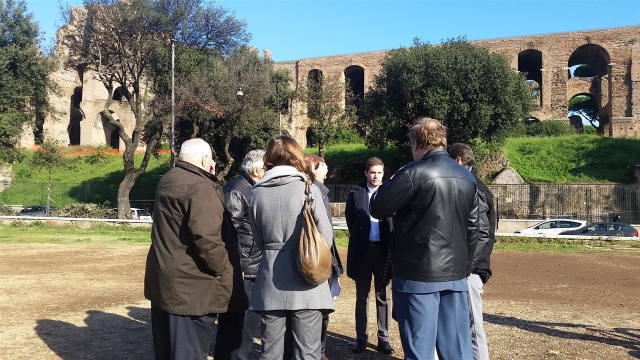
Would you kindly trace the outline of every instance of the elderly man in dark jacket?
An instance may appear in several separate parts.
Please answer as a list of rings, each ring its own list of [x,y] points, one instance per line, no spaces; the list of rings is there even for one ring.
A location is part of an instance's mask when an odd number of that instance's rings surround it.
[[[252,150],[246,154],[240,166],[240,172],[237,177],[224,186],[224,196],[225,204],[231,215],[232,223],[238,234],[237,251],[240,257],[244,283],[244,289],[248,297],[251,297],[259,265],[262,257],[262,253],[255,244],[250,225],[248,215],[250,198],[252,186],[262,178],[265,172],[263,159],[265,150]],[[236,358],[240,360],[250,360],[253,347],[253,338],[260,325],[260,315],[255,312],[248,310],[240,312],[231,312],[219,315],[214,358],[222,360]],[[232,355],[237,351],[237,356]]]
[[[234,267],[240,265],[237,256],[230,258],[223,237],[228,236],[223,225],[224,209],[221,186],[217,183],[210,146],[200,138],[185,141],[181,147],[178,163],[163,176],[157,185],[151,237],[152,242],[147,258],[144,286],[145,297],[151,301],[151,316],[155,359],[206,359],[213,332],[216,314],[237,309],[242,310],[247,308],[247,298],[244,292],[232,292],[238,282],[234,277]]]
[[[433,359],[435,347],[441,360],[473,360],[469,316],[467,279],[475,265],[473,261],[475,248],[478,236],[478,198],[476,181],[472,174],[450,158],[446,150],[446,127],[436,120],[428,118],[420,118],[410,129],[412,154],[415,161],[402,168],[373,194],[370,204],[370,212],[373,217],[380,219],[392,217],[394,234],[390,253],[393,270],[393,305],[394,317],[398,322],[405,359]]]

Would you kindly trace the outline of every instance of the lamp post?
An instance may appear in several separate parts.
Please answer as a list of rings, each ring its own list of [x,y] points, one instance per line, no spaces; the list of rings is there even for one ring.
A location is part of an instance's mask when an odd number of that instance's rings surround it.
[[[170,166],[172,169],[175,165],[175,93],[174,89],[175,85],[174,71],[175,65],[175,39],[172,38],[171,41],[171,132],[170,149],[171,153],[170,158]]]

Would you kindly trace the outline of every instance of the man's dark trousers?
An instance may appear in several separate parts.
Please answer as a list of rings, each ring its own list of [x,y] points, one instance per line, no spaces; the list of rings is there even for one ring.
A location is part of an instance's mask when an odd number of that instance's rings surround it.
[[[377,332],[378,341],[389,342],[389,336],[388,329],[390,316],[389,297],[389,293],[383,281],[383,276],[387,254],[384,247],[380,246],[378,242],[369,242],[361,259],[357,278],[355,279],[356,289],[356,305],[355,310],[356,334],[358,340],[367,340],[368,299],[371,286],[372,276],[374,279],[374,285],[376,301],[377,322],[378,334]]]
[[[207,358],[209,347],[213,334],[214,326],[216,318],[215,314],[200,316],[181,316],[168,313],[152,305],[151,308],[151,313],[154,353],[156,360],[202,360]]]

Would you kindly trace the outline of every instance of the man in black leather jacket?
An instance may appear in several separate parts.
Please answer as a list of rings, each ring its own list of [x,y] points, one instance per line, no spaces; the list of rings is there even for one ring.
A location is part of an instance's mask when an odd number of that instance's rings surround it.
[[[446,150],[446,127],[435,119],[421,118],[410,129],[412,153],[414,161],[401,169],[389,180],[382,184],[371,200],[370,212],[373,217],[381,219],[391,217],[393,222],[393,235],[390,253],[393,272],[393,306],[394,318],[398,323],[405,357],[411,359],[433,359],[435,347],[440,360],[473,360],[469,318],[467,278],[475,266],[473,261],[476,244],[479,235],[477,183],[473,175],[450,158]]]
[[[265,150],[251,150],[244,158],[240,167],[240,175],[228,183],[223,187],[225,206],[231,215],[232,222],[238,234],[238,250],[244,278],[244,287],[248,297],[251,296],[262,254],[255,246],[248,217],[249,202],[252,186],[261,179],[265,172],[263,160]],[[260,325],[260,317],[257,313],[248,310],[244,312],[227,313],[219,317],[214,358],[228,359],[230,354],[234,358],[232,352],[239,346],[237,357],[239,360],[250,359],[253,346],[253,337]],[[233,351],[219,350],[229,348]]]
[[[447,150],[452,159],[469,170],[476,177],[480,199],[480,237],[477,244],[475,253],[476,265],[468,279],[469,297],[471,308],[471,329],[474,360],[489,360],[488,347],[483,325],[482,300],[483,286],[488,280],[492,273],[490,267],[490,257],[495,240],[496,215],[493,203],[493,195],[487,187],[477,176],[477,172],[473,166],[475,162],[475,157],[470,146],[459,143],[449,145]]]

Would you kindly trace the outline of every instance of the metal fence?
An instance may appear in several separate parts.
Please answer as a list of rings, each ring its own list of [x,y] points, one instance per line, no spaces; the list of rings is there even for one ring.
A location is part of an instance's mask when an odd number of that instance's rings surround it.
[[[526,184],[522,185],[487,185],[494,195],[495,206],[500,219],[539,219],[560,217],[565,218],[572,218],[589,221],[603,221],[612,220],[618,215],[623,222],[636,224],[640,223],[640,184],[564,184],[560,185],[540,184]],[[24,196],[24,206],[46,204],[47,183],[15,183],[11,186],[21,186],[21,192]],[[330,201],[334,204],[334,216],[344,216],[344,204],[350,191],[356,187],[352,184],[328,184]],[[103,202],[95,198],[95,188],[89,184],[71,187],[69,190],[78,202]],[[153,209],[153,200],[145,200],[131,199],[131,207]],[[52,196],[55,202],[55,192],[71,185],[56,183]],[[4,194],[0,191],[0,203],[7,204]],[[117,183],[113,187],[113,193],[117,194]]]
[[[611,221],[619,214],[621,221],[635,224],[640,223],[640,184],[564,184],[560,185],[542,184],[525,184],[523,185],[487,185],[494,195],[495,205],[499,218],[514,219],[540,219],[556,217],[581,219],[587,221]],[[344,203],[349,192],[355,185],[333,184],[326,184],[330,191],[330,201],[336,203]]]

